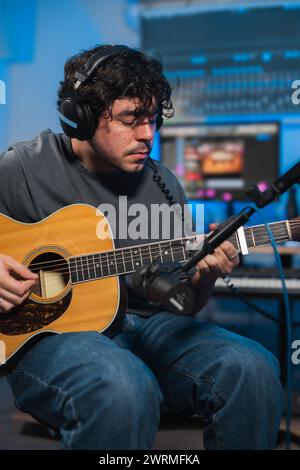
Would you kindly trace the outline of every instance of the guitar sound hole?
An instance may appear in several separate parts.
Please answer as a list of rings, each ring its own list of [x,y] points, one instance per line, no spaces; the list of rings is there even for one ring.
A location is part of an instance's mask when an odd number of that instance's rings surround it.
[[[63,292],[69,281],[69,269],[67,261],[60,255],[54,252],[46,252],[48,253],[43,253],[37,256],[29,263],[29,269],[39,275],[38,280],[31,290],[33,294],[44,299],[52,298],[58,296]]]

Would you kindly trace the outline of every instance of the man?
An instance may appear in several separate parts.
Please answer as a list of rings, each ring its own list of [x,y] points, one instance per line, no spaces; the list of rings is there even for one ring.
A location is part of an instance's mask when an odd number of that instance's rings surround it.
[[[160,411],[200,415],[205,423],[204,442],[206,449],[268,449],[274,446],[281,416],[281,390],[276,359],[260,345],[211,324],[199,321],[190,316],[179,316],[163,311],[154,313],[149,305],[131,293],[128,313],[120,332],[111,338],[96,332],[67,333],[43,338],[25,354],[8,377],[18,406],[42,421],[60,430],[63,448],[69,449],[150,449],[160,422]],[[161,122],[161,116],[172,116],[171,89],[163,74],[160,62],[144,53],[124,47],[101,46],[77,55],[66,62],[64,80],[61,84],[58,102],[61,121],[66,134],[54,134],[49,129],[32,141],[16,144],[0,156],[0,211],[24,222],[37,222],[62,207],[74,203],[87,203],[93,206],[108,202],[118,208],[118,196],[127,195],[128,206],[140,202],[146,206],[177,201],[182,205],[187,201],[175,176],[159,163],[154,164],[149,157],[156,128]],[[0,258],[0,311],[5,314],[25,300],[37,278],[31,271],[3,253]],[[197,311],[203,307],[211,294],[215,279],[221,274],[229,274],[238,263],[238,253],[228,241],[199,263],[193,281],[198,297]],[[120,240],[121,246],[136,244],[136,240]]]

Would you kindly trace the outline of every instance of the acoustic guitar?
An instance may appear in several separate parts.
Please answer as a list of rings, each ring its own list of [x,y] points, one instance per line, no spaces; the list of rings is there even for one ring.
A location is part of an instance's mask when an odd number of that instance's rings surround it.
[[[104,215],[91,206],[82,204],[74,204],[61,209],[39,222],[30,224],[19,222],[0,214],[0,253],[10,256],[26,266],[38,275],[38,280],[32,289],[29,297],[19,306],[7,313],[0,313],[0,345],[1,367],[13,365],[13,361],[44,334],[94,330],[107,334],[113,334],[121,323],[126,310],[126,297],[121,275],[133,272],[141,266],[148,264],[157,259],[161,262],[184,262],[189,258],[191,246],[199,240],[196,236],[116,249],[109,224]],[[229,240],[239,252],[245,253],[245,248],[250,249],[269,244],[269,238],[264,225],[260,225],[243,229],[241,233],[235,233]],[[289,221],[277,222],[270,224],[276,242],[300,239],[300,218]],[[97,236],[97,226],[100,221],[107,234],[107,238],[103,240]]]

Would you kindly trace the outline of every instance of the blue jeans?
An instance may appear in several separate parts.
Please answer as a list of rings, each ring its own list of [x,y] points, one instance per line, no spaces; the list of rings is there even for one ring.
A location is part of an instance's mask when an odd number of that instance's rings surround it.
[[[188,317],[175,316],[169,313],[162,312],[149,318],[128,314],[123,329],[113,340],[95,332],[68,333],[46,337],[34,346],[21,360],[8,378],[18,406],[49,425],[60,429],[63,447],[67,449],[151,449],[159,425],[160,411],[196,414],[204,418],[204,444],[206,449],[270,449],[274,446],[279,427],[282,407],[282,395],[277,361],[274,356],[259,344],[209,323]]]

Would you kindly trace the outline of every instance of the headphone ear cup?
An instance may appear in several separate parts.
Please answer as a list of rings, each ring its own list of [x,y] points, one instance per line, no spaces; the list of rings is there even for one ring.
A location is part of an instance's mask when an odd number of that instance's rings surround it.
[[[76,99],[70,96],[65,98],[61,103],[59,109],[59,118],[61,126],[64,132],[67,136],[72,138],[76,138],[80,140],[89,140],[93,135],[96,129],[97,125],[97,121],[94,116],[88,104],[79,104]]]
[[[162,125],[163,123],[163,118],[161,113],[159,113],[156,120],[156,130],[158,131]]]

